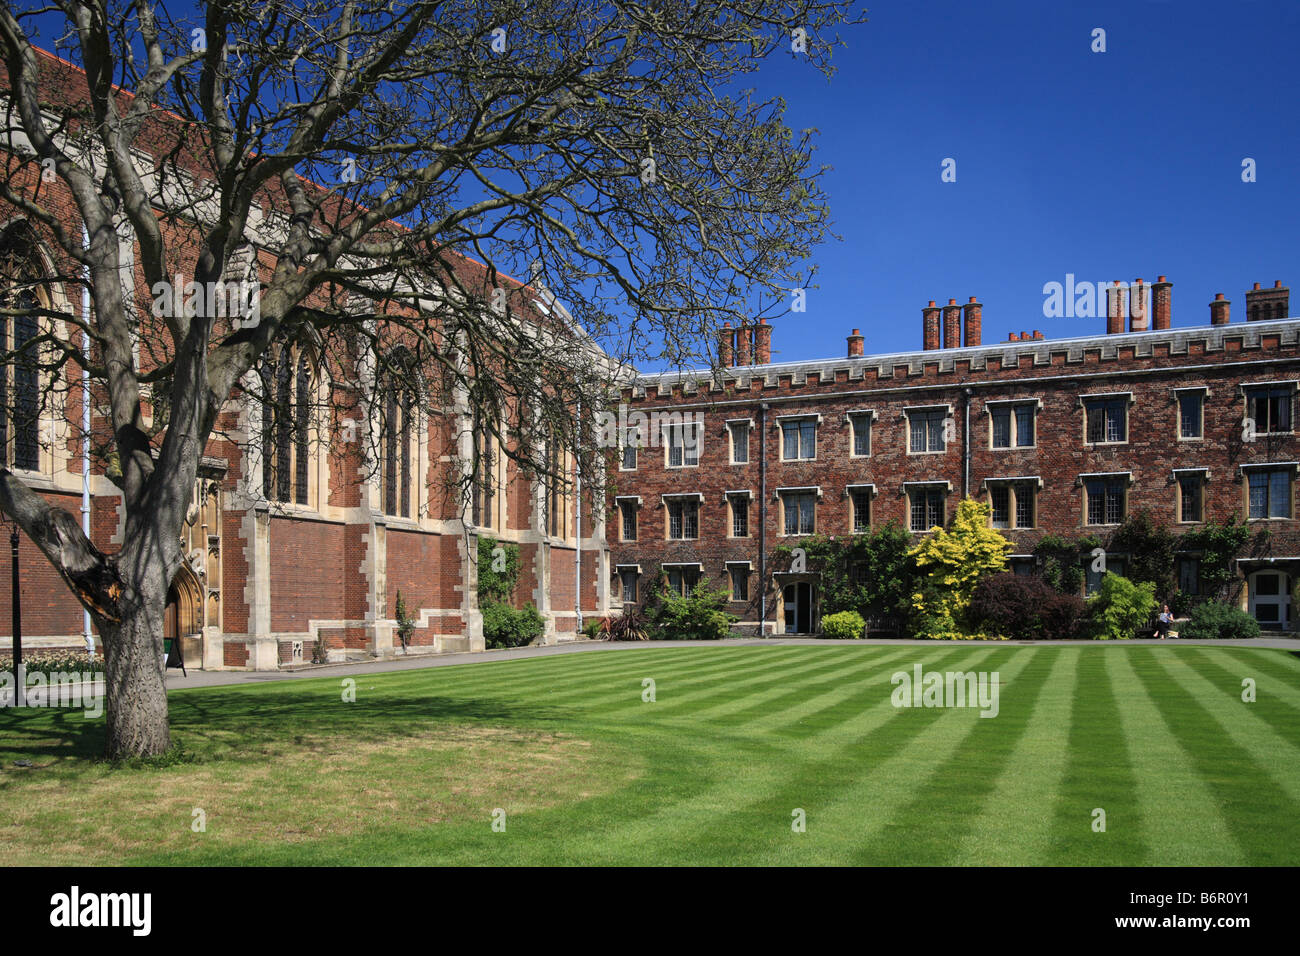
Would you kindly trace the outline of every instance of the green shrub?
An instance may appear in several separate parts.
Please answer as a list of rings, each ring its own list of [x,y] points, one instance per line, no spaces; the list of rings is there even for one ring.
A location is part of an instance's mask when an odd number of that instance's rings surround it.
[[[583,634],[589,639],[594,640],[598,640],[604,637],[607,630],[607,622],[605,618],[601,617],[589,617],[584,620],[582,630]]]
[[[545,630],[545,621],[535,607],[530,603],[520,610],[494,601],[489,601],[481,606],[485,643],[488,648],[508,648],[526,645],[543,634]]]
[[[90,658],[85,651],[71,651],[24,653],[23,664],[27,673],[89,672],[98,674],[105,672],[105,663],[102,657]],[[14,673],[14,668],[12,657],[0,658],[0,672]]]
[[[1259,637],[1260,625],[1250,615],[1231,605],[1217,601],[1209,601],[1192,610],[1189,621],[1179,628],[1179,637],[1187,639],[1246,639]]]
[[[649,639],[649,632],[644,613],[637,605],[625,605],[622,615],[609,618],[607,634],[610,641],[644,641]]]
[[[1156,606],[1155,585],[1151,582],[1134,582],[1108,571],[1103,577],[1098,593],[1088,601],[1089,622],[1092,638],[1102,640],[1127,640],[1149,625]]]
[[[859,639],[863,637],[866,625],[864,618],[855,611],[843,611],[822,617],[821,626],[821,632],[823,637],[831,639]]]
[[[683,597],[667,589],[666,576],[661,575],[659,590],[646,610],[646,618],[651,628],[651,638],[667,640],[717,640],[729,637],[731,626],[740,618],[723,610],[730,600],[730,590],[722,588],[714,589],[709,586],[707,579],[701,579],[689,596]]]

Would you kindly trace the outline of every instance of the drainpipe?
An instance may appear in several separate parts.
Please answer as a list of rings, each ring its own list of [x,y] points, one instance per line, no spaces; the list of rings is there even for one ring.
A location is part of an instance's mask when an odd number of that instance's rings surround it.
[[[90,398],[90,377],[88,366],[90,355],[90,339],[87,331],[83,330],[82,339],[83,360],[81,374],[82,396],[82,490],[81,512],[83,532],[89,541],[91,533],[90,459],[90,435],[91,421]],[[90,321],[89,268],[83,264],[82,319],[88,329]],[[83,639],[89,656],[94,657],[94,642],[90,612],[83,608]],[[89,237],[87,227],[82,223],[83,250],[89,249]]]
[[[963,445],[963,499],[968,498],[970,494],[971,453],[970,427],[970,402],[973,390],[968,387],[963,390],[964,420]]]
[[[760,534],[760,550],[758,554],[760,586],[760,638],[766,636],[767,603],[766,599],[767,589],[766,560],[766,528],[767,508],[766,485],[767,460],[766,451],[766,414],[769,408],[768,403],[761,403],[759,413],[759,425],[758,429],[760,453],[760,505],[759,512]]]
[[[583,620],[581,601],[582,547],[581,542],[582,527],[581,512],[582,502],[581,497],[582,491],[580,458],[582,425],[581,398],[579,397],[577,404],[577,439],[575,443],[575,599],[576,622],[575,641],[582,632]]]

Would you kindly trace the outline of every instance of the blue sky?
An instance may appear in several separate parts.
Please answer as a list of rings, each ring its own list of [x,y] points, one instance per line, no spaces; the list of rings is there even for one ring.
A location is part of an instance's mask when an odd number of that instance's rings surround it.
[[[836,168],[825,179],[835,231],[844,238],[815,250],[820,271],[805,314],[775,320],[774,362],[842,355],[850,328],[861,327],[869,354],[920,348],[922,305],[975,295],[983,305],[983,342],[1006,341],[1008,331],[1039,329],[1050,339],[1104,331],[1104,318],[1044,318],[1042,285],[1073,272],[1080,281],[1166,277],[1173,282],[1173,326],[1207,325],[1214,292],[1232,299],[1233,322],[1244,321],[1244,291],[1255,281],[1300,287],[1296,232],[1300,202],[1300,88],[1295,65],[1300,39],[1300,3],[1271,1],[1071,3],[1064,0],[898,0],[869,4],[867,25],[846,30],[832,82],[786,61],[763,66],[757,91],[788,97],[788,125],[819,128],[818,159]],[[941,162],[956,159],[956,182],[941,183]],[[1257,182],[1242,183],[1242,160],[1255,159]],[[1106,30],[1106,53],[1092,53],[1092,30]]]

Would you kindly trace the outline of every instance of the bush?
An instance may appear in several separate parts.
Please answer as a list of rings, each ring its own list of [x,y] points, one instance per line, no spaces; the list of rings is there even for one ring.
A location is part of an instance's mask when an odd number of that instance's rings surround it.
[[[490,601],[482,605],[484,639],[487,648],[508,648],[526,645],[544,633],[545,621],[535,607],[530,603],[520,610],[494,601]]]
[[[585,619],[582,629],[583,634],[589,639],[594,640],[602,639],[605,635],[608,629],[608,623],[606,618],[600,617],[589,617]]]
[[[668,640],[718,640],[729,636],[731,627],[739,618],[722,609],[730,602],[730,591],[726,589],[711,589],[706,579],[699,580],[690,596],[681,597],[667,588],[666,577],[661,575],[659,592],[646,612],[646,619],[653,629],[651,633],[652,638]]]
[[[842,611],[822,617],[821,626],[822,637],[833,639],[859,639],[863,637],[866,625],[864,618],[855,611]]]
[[[1191,613],[1189,621],[1179,629],[1179,638],[1194,639],[1245,639],[1259,637],[1260,629],[1258,622],[1248,614],[1233,606],[1217,601],[1209,601],[1195,608]]]
[[[1103,577],[1099,592],[1088,601],[1091,636],[1096,640],[1124,640],[1133,638],[1138,631],[1149,626],[1156,606],[1155,585],[1150,582],[1137,583],[1108,571]]]
[[[606,634],[610,641],[644,641],[650,639],[644,614],[637,605],[626,605],[621,616],[609,618]]]
[[[977,585],[967,612],[967,620],[977,628],[1020,640],[1068,639],[1080,636],[1086,608],[1084,601],[1076,595],[1062,594],[1038,575],[1020,575],[1004,572],[985,577]]]
[[[983,576],[1005,570],[1011,543],[997,531],[989,527],[991,507],[968,498],[961,501],[948,529],[936,529],[910,552],[922,577],[912,599],[912,626],[916,637],[936,639],[950,639],[965,636],[960,626],[977,584]]]

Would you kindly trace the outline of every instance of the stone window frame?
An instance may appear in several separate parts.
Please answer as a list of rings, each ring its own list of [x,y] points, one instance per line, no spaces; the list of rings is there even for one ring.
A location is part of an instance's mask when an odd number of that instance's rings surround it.
[[[1132,410],[1136,400],[1133,391],[1113,391],[1115,392],[1093,393],[1079,395],[1079,406],[1082,410],[1082,443],[1085,448],[1103,446],[1115,446],[1128,444],[1130,440],[1132,420]],[[1124,408],[1124,434],[1122,439],[1110,440],[1090,441],[1088,437],[1089,411],[1088,402],[1116,401],[1126,400]]]
[[[1291,461],[1281,462],[1262,462],[1242,464],[1238,466],[1243,490],[1243,513],[1248,522],[1288,521],[1296,519],[1295,492],[1297,473],[1300,469],[1300,462]],[[1287,500],[1288,509],[1286,515],[1280,516],[1265,515],[1260,517],[1252,517],[1250,513],[1250,489],[1249,474],[1253,471],[1290,471]]]
[[[1181,442],[1205,442],[1206,425],[1205,414],[1210,393],[1208,386],[1201,385],[1170,388],[1173,395],[1175,426],[1175,440]],[[1200,434],[1196,436],[1184,436],[1182,425],[1182,402],[1184,395],[1198,394],[1200,398]]]
[[[810,463],[817,462],[821,443],[819,434],[822,417],[820,413],[812,412],[808,413],[796,413],[774,416],[773,423],[780,436],[779,449],[779,460],[783,463]],[[805,457],[787,458],[785,454],[785,426],[792,423],[806,421],[813,421],[813,453],[811,457]],[[800,450],[802,450],[802,433],[800,439]]]
[[[848,507],[848,529],[850,534],[869,534],[875,526],[876,511],[875,502],[877,495],[877,486],[873,483],[850,483],[845,486],[844,496]],[[856,520],[857,516],[855,493],[866,493],[868,500],[868,520],[864,529],[858,529]]]
[[[941,429],[943,447],[939,449],[928,449],[920,451],[912,451],[912,440],[913,414],[920,413],[930,414],[939,411],[943,412],[943,422],[954,420],[955,431],[955,420],[953,416],[953,407],[951,403],[934,403],[925,405],[913,406],[907,406],[902,409],[902,415],[906,424],[905,439],[906,453],[910,456],[941,455],[948,453],[949,445],[946,433],[947,428]]]
[[[1174,491],[1174,501],[1175,523],[1185,525],[1203,524],[1205,520],[1205,486],[1210,482],[1210,469],[1206,467],[1185,467],[1171,469],[1171,481]],[[1193,476],[1199,476],[1199,485],[1201,490],[1200,505],[1200,517],[1192,520],[1184,519],[1183,496],[1183,479]]]
[[[757,496],[749,489],[739,489],[723,491],[723,497],[727,510],[727,537],[734,540],[745,540],[752,537],[752,510],[749,506]],[[747,535],[742,536],[734,535],[735,525],[735,516],[733,500],[737,498],[742,498],[747,501],[746,522]]]
[[[750,560],[730,560],[724,562],[724,569],[727,573],[729,592],[729,602],[747,604],[750,600],[749,576],[753,574],[753,566]],[[739,570],[743,570],[745,574],[745,596],[740,598],[735,597],[735,579],[732,575]]]
[[[1081,527],[1116,527],[1124,522],[1130,513],[1130,499],[1135,480],[1131,471],[1115,471],[1115,472],[1081,473],[1076,477],[1076,487],[1081,488]],[[1090,480],[1105,480],[1103,479],[1122,480],[1123,493],[1121,501],[1121,514],[1118,522],[1110,522],[1092,523],[1088,521],[1088,494],[1087,485]]]
[[[614,497],[614,501],[619,510],[618,541],[623,542],[637,542],[639,538],[640,523],[639,512],[643,504],[641,496],[623,495]],[[636,533],[632,538],[626,537],[626,530],[625,513],[621,505],[626,502],[630,502],[635,516]]]
[[[661,496],[662,503],[664,510],[664,541],[697,541],[702,539],[702,515],[704,499],[703,493],[697,492],[682,492],[680,493],[666,493]],[[671,502],[688,501],[695,503],[696,525],[696,534],[692,537],[685,537],[685,515],[683,512],[683,537],[671,537],[671,515],[669,506]]]
[[[798,486],[778,487],[774,492],[774,500],[778,500],[781,505],[780,519],[778,523],[777,537],[793,538],[800,537],[808,537],[817,533],[818,503],[822,501],[824,496],[821,486],[816,485],[810,486]],[[814,499],[813,511],[812,530],[793,534],[786,533],[786,498],[791,495],[812,495]]]
[[[1038,450],[1038,418],[1043,406],[1042,398],[1019,398],[1015,399],[992,399],[984,401],[984,411],[988,418],[988,450],[996,452],[1033,451]],[[1008,406],[1011,414],[1009,429],[1010,443],[1006,446],[994,446],[993,417],[993,410]],[[1015,409],[1019,406],[1031,406],[1033,410],[1033,423],[1034,441],[1028,445],[1018,445],[1019,430]]]
[[[902,482],[901,495],[907,499],[907,528],[910,534],[931,534],[935,527],[946,527],[949,499],[953,492],[951,480],[919,480]],[[926,490],[936,488],[942,491],[942,500],[941,506],[943,522],[937,525],[932,523],[923,530],[917,530],[912,527],[912,492],[916,490]]]
[[[853,459],[864,459],[872,457],[873,451],[873,430],[875,421],[878,416],[875,409],[852,409],[844,413],[844,420],[848,427],[848,458]],[[856,439],[860,422],[865,422],[867,452],[859,455],[856,451]]]
[[[752,418],[725,419],[724,424],[727,433],[728,449],[728,463],[733,466],[744,466],[752,463],[753,431],[756,426]],[[743,425],[747,430],[746,457],[745,461],[737,461],[735,455],[735,430]]]
[[[989,527],[1004,530],[1017,531],[1041,528],[1040,521],[1039,496],[1045,484],[1040,475],[1022,475],[1015,476],[985,478],[982,483],[991,507],[993,486],[1006,486],[1008,490],[1008,524],[1004,527],[993,524],[992,512],[989,518]],[[1033,522],[1028,525],[1017,524],[1017,505],[1020,499],[1020,492],[1026,486],[1030,486],[1033,515]]]
[[[1289,415],[1291,428],[1285,431],[1255,431],[1256,436],[1288,436],[1296,434],[1296,396],[1300,388],[1300,381],[1294,380],[1275,380],[1273,381],[1247,382],[1238,382],[1238,389],[1243,405],[1242,417],[1244,421],[1250,417],[1250,394],[1251,390],[1266,389],[1275,390],[1288,389],[1291,394]]]

